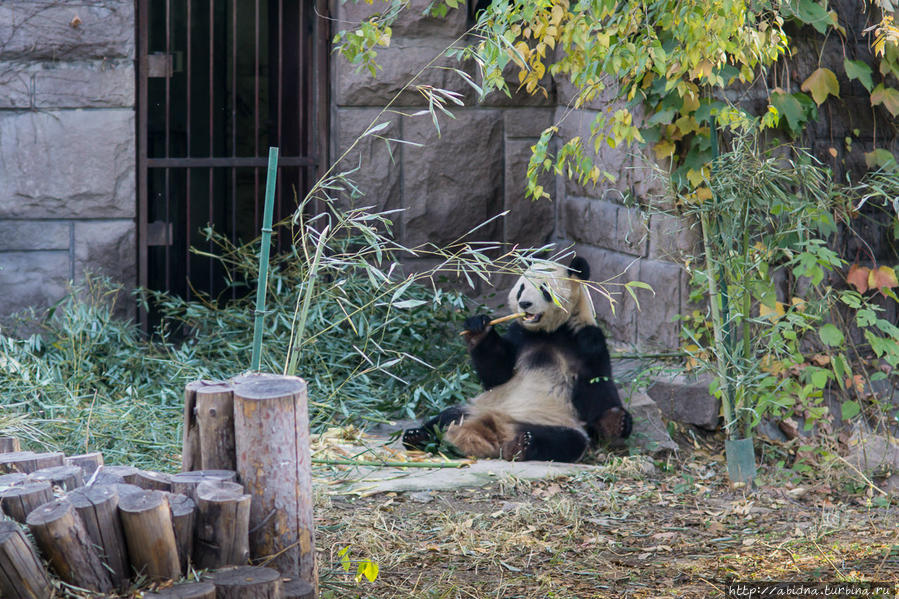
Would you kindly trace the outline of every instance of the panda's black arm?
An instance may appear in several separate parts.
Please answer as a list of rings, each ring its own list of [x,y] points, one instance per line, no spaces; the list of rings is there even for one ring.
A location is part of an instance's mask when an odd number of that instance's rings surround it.
[[[581,329],[575,336],[578,354],[583,359],[574,392],[573,402],[580,418],[589,424],[597,420],[604,412],[613,407],[620,407],[622,404],[613,380],[610,357],[602,330],[595,326],[588,326]]]
[[[501,336],[492,327],[477,344],[470,348],[470,353],[474,368],[485,389],[490,389],[506,382],[511,379],[514,373],[514,367],[517,354],[517,345],[509,338]]]

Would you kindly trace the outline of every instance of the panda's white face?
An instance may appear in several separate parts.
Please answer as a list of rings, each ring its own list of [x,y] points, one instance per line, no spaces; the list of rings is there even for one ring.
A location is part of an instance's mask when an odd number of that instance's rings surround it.
[[[581,305],[584,294],[581,283],[573,279],[566,268],[548,263],[533,266],[518,280],[509,292],[508,303],[511,310],[526,313],[520,322],[527,330],[552,332],[562,326]]]

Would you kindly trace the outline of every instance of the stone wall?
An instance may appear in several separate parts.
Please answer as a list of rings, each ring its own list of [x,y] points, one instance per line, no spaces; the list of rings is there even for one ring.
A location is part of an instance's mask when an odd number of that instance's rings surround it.
[[[136,157],[135,140],[134,2],[130,0],[97,0],[74,3],[42,0],[7,0],[0,4],[0,299],[0,318],[25,308],[47,306],[64,295],[68,282],[80,279],[85,271],[106,274],[130,287],[136,283],[135,202]]]
[[[347,157],[344,170],[361,167],[351,176],[366,196],[358,203],[384,209],[405,209],[395,226],[400,241],[407,245],[451,243],[490,217],[508,209],[509,215],[477,231],[469,240],[500,241],[525,247],[538,247],[552,241],[563,247],[572,246],[591,263],[594,281],[605,281],[616,302],[614,311],[607,298],[597,294],[593,299],[607,334],[621,344],[670,349],[678,344],[677,325],[671,321],[686,303],[685,276],[675,260],[692,242],[690,231],[679,221],[654,216],[650,219],[624,199],[643,196],[653,190],[653,174],[625,150],[601,149],[600,166],[616,176],[616,183],[584,188],[560,177],[543,181],[554,200],[533,202],[525,197],[525,175],[531,149],[545,128],[559,121],[562,137],[588,136],[591,118],[615,100],[609,93],[587,108],[565,116],[572,91],[563,83],[546,80],[546,95],[493,94],[481,102],[460,76],[440,66],[459,64],[442,58],[415,81],[456,92],[465,100],[465,107],[451,107],[455,119],[441,118],[439,138],[429,116],[403,117],[426,107],[427,99],[413,89],[401,91],[423,66],[443,52],[469,26],[464,10],[451,11],[445,21],[422,16],[429,0],[413,0],[393,30],[391,46],[378,52],[378,76],[373,78],[336,56],[332,62],[332,157],[340,156],[397,93],[400,98],[384,118],[392,123],[381,135],[426,144],[422,147],[395,144],[389,152],[384,142],[369,135]],[[340,29],[348,29],[385,5],[335,1],[332,6]],[[495,289],[483,285],[473,292],[492,303],[503,301],[508,278],[497,277]],[[657,292],[638,291],[639,308],[619,284],[633,279],[648,282]]]

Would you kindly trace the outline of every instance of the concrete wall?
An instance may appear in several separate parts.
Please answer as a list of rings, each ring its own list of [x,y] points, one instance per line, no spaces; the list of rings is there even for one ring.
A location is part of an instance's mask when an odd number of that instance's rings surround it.
[[[678,345],[678,326],[671,321],[686,303],[686,279],[676,260],[694,239],[689,229],[675,219],[648,217],[624,198],[646,197],[657,185],[649,169],[624,149],[600,149],[600,167],[616,175],[616,183],[584,188],[561,177],[544,179],[544,187],[553,192],[553,201],[531,201],[525,197],[525,174],[531,150],[544,128],[560,121],[562,138],[587,137],[593,116],[614,102],[613,93],[595,100],[590,107],[563,118],[573,91],[562,82],[546,81],[547,95],[495,94],[480,102],[461,78],[446,69],[429,69],[416,81],[461,93],[466,106],[450,108],[457,119],[440,119],[441,137],[437,136],[429,116],[411,118],[390,114],[391,127],[382,134],[426,144],[423,148],[397,144],[390,155],[382,141],[368,136],[347,159],[346,168],[362,167],[352,177],[366,194],[359,205],[375,204],[379,209],[406,209],[396,226],[399,238],[405,245],[451,242],[490,217],[508,209],[510,215],[480,230],[470,238],[536,247],[552,240],[564,247],[571,245],[591,263],[594,281],[605,281],[616,300],[614,310],[607,299],[598,295],[593,299],[607,334],[620,343],[665,348]],[[377,61],[382,68],[374,79],[337,56],[332,61],[332,156],[339,156],[414,75],[467,30],[464,10],[451,11],[445,22],[421,16],[429,0],[413,0],[394,29],[390,48],[380,50]],[[384,5],[333,2],[340,28],[348,28]],[[424,96],[414,91],[405,91],[393,108],[408,115],[427,106]],[[619,284],[633,279],[649,283],[657,292],[637,291],[641,310]],[[474,293],[486,298],[493,291],[498,299],[504,299],[509,278],[497,278],[495,290],[482,285]],[[455,62],[441,58],[436,65],[460,66]]]
[[[7,0],[0,4],[0,317],[22,309],[49,305],[64,294],[68,280],[78,280],[85,271],[102,272],[128,285],[136,284],[135,201],[136,160],[135,143],[134,1],[127,0],[98,0],[73,3],[39,0]]]

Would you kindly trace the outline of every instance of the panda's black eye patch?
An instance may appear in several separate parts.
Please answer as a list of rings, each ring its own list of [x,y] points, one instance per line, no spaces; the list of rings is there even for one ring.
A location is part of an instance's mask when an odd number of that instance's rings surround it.
[[[524,286],[523,282],[520,286],[520,287],[517,294],[516,299],[520,299],[524,290]]]
[[[540,289],[542,293],[543,296],[547,302],[552,302],[552,296],[545,285],[541,285]]]

